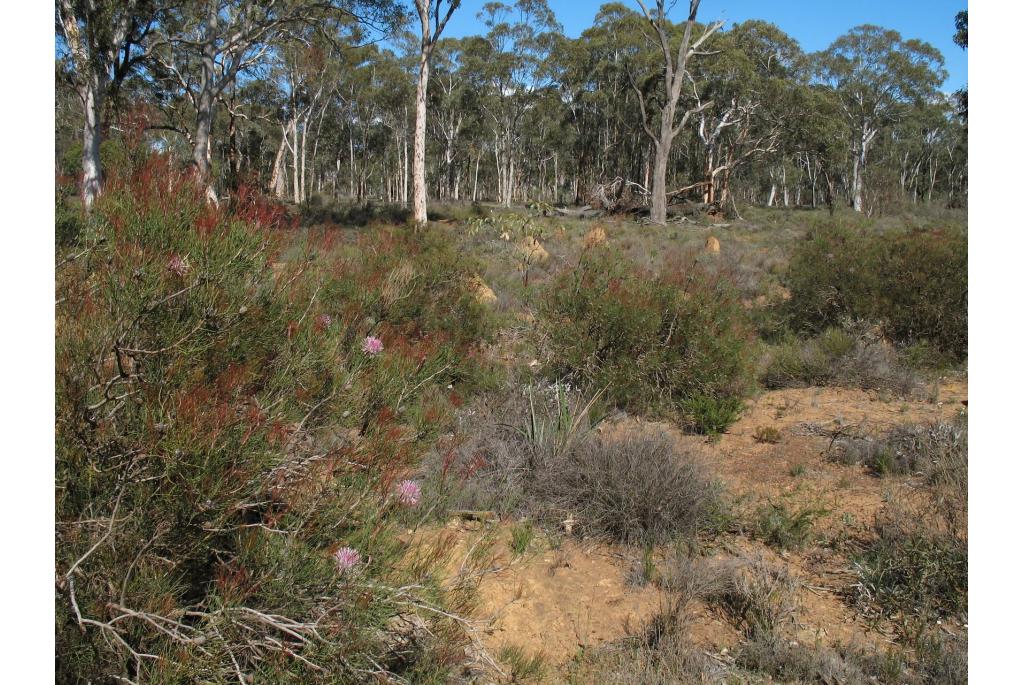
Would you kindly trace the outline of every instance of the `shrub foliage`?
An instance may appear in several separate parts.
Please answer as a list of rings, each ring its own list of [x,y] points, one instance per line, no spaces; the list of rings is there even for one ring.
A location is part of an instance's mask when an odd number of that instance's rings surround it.
[[[716,432],[735,419],[738,403],[749,385],[752,332],[745,313],[729,284],[706,271],[695,262],[686,266],[671,263],[661,276],[642,272],[608,250],[598,248],[585,253],[577,266],[552,280],[544,295],[541,308],[544,329],[551,352],[548,372],[556,377],[571,376],[607,389],[609,401],[630,411],[668,411],[687,415],[695,428]]]
[[[451,408],[442,388],[465,377],[474,352],[461,324],[484,326],[481,311],[449,290],[427,287],[464,278],[458,258],[416,238],[380,232],[361,248],[377,254],[365,261],[322,244],[304,260],[275,264],[287,218],[271,206],[242,197],[220,208],[207,206],[199,189],[156,157],[107,189],[87,225],[58,259],[56,329],[56,651],[59,682],[355,682],[389,672],[442,671],[457,659],[456,624],[437,611],[420,618],[435,637],[399,654],[388,627],[427,605],[457,607],[460,598],[431,581],[430,564],[395,564],[406,553],[392,530],[400,507],[394,485],[413,467]],[[360,343],[369,335],[383,339],[383,353],[367,354]],[[332,556],[343,546],[358,552],[349,569]]]
[[[900,233],[874,233],[840,225],[813,228],[794,252],[784,280],[791,294],[787,307],[791,323],[800,331],[817,333],[839,325],[845,320],[879,321],[889,341],[902,346],[923,343],[952,358],[962,361],[967,353],[967,234],[961,229],[923,230]]]

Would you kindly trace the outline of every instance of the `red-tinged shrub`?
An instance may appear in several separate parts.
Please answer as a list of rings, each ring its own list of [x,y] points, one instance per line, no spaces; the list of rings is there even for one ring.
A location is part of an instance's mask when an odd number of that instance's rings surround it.
[[[607,388],[605,399],[629,411],[682,414],[696,431],[719,432],[735,419],[752,379],[752,328],[731,284],[691,262],[669,263],[663,274],[643,273],[626,260],[610,251],[586,253],[577,266],[555,277],[545,289],[540,310],[542,327],[547,343],[547,372],[552,379],[570,378],[573,384]]]
[[[59,682],[225,682],[251,672],[262,682],[352,682],[368,671],[405,668],[421,656],[442,672],[451,662],[419,645],[397,662],[385,630],[389,619],[418,605],[439,604],[446,613],[461,608],[427,575],[411,578],[398,562],[405,551],[394,531],[399,518],[392,493],[441,429],[421,420],[461,372],[455,345],[470,347],[472,338],[454,332],[468,312],[453,305],[452,288],[429,289],[443,277],[431,267],[433,255],[414,239],[390,239],[407,254],[350,256],[352,264],[412,261],[417,273],[389,304],[364,291],[362,266],[340,275],[312,265],[284,281],[276,277],[267,257],[280,239],[274,221],[227,206],[209,208],[189,174],[157,155],[110,184],[90,217],[90,236],[78,238],[73,261],[58,253],[56,328],[56,658]],[[397,330],[423,330],[444,344],[410,342],[423,361],[389,351],[366,355],[357,342],[383,320]],[[420,618],[431,632],[450,634],[455,624],[439,612],[427,610]],[[359,562],[342,569],[333,555],[342,547],[358,551]],[[315,322],[324,309],[349,315],[323,328]],[[443,278],[452,278],[458,261],[449,257]]]

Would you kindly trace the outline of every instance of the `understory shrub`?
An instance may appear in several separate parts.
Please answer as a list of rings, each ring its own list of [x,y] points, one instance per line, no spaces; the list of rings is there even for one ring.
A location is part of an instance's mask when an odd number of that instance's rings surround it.
[[[559,517],[573,515],[581,532],[634,544],[656,544],[679,538],[692,537],[712,523],[717,501],[717,488],[700,464],[690,455],[680,450],[666,434],[655,433],[606,438],[591,435],[563,454],[552,453],[539,467],[529,486],[529,493],[538,509],[558,513]]]
[[[644,272],[610,250],[602,247],[586,251],[577,266],[555,277],[546,287],[541,302],[541,321],[548,352],[547,372],[556,378],[569,377],[605,389],[610,403],[629,411],[677,413],[687,417],[694,429],[718,432],[734,419],[739,403],[750,385],[752,328],[731,286],[723,279],[711,275],[696,262],[690,264],[670,263],[660,276]]]
[[[863,464],[877,475],[903,475],[917,473],[927,474],[930,480],[958,479],[960,474],[966,475],[966,427],[963,421],[957,420],[950,422],[943,421],[922,425],[897,425],[878,438],[871,435],[839,437],[831,446],[828,456],[831,460],[845,464]],[[962,485],[966,492],[966,482]]]
[[[463,420],[470,423],[460,443],[433,456],[427,479],[449,509],[490,509],[503,516],[528,515],[542,522],[566,528],[575,534],[591,535],[642,546],[695,535],[701,531],[718,529],[725,514],[717,485],[700,462],[663,433],[601,435],[590,429],[601,417],[599,397],[553,385],[551,390],[531,388],[490,409],[477,408]]]
[[[967,437],[965,421],[958,421],[952,424],[940,424],[914,429],[903,429],[899,434],[899,453],[886,462],[895,466],[911,464],[910,468],[922,471],[925,485],[923,497],[892,498],[876,517],[875,536],[856,560],[856,567],[861,579],[860,601],[867,606],[879,606],[888,613],[898,612],[927,619],[934,615],[966,615],[968,547],[967,542]]]
[[[439,547],[423,564],[398,564],[407,551],[395,534],[404,510],[420,504],[420,487],[408,477],[454,408],[447,386],[458,382],[462,361],[474,351],[461,326],[478,320],[474,309],[446,292],[421,292],[433,280],[404,277],[395,297],[416,303],[372,306],[352,293],[371,291],[380,261],[336,272],[309,261],[277,267],[282,234],[267,207],[237,202],[207,206],[201,189],[157,157],[108,185],[89,222],[97,237],[75,246],[75,260],[58,259],[56,325],[56,662],[59,682],[375,682],[391,673],[413,680],[429,671],[439,682],[463,657],[458,622],[445,615],[464,610],[468,595],[460,584],[443,590],[433,577],[446,552]],[[383,235],[378,240],[418,275],[420,255],[433,248]],[[422,625],[416,639],[401,637],[395,622]],[[465,274],[448,258],[445,277],[458,282]]]
[[[967,355],[967,237],[965,231],[958,229],[919,230],[901,233],[874,233],[837,224],[832,226],[813,228],[795,250],[782,281],[791,295],[785,306],[792,328],[801,333],[819,333],[848,319],[880,322],[886,339],[899,346],[924,344],[954,361],[962,361]]]
[[[887,390],[902,396],[912,396],[924,386],[911,367],[903,363],[894,349],[862,324],[845,323],[843,327],[832,327],[813,337],[800,339],[791,334],[778,343],[767,348],[761,363],[760,383],[768,389],[821,386],[857,387],[862,389]]]

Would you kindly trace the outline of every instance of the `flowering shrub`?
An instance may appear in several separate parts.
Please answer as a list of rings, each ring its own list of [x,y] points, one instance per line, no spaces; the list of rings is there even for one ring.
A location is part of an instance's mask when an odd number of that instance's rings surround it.
[[[412,507],[418,505],[421,497],[421,489],[419,485],[413,481],[409,480],[404,480],[397,485],[396,494],[398,500],[402,505]]]
[[[156,159],[109,183],[69,260],[58,254],[56,329],[56,651],[59,682],[348,682],[385,679],[423,662],[441,674],[457,660],[458,629],[446,614],[462,611],[462,597],[438,587],[429,564],[399,565],[405,549],[396,536],[395,480],[417,462],[446,421],[447,385],[460,381],[455,348],[471,356],[470,344],[443,323],[468,318],[441,292],[422,291],[431,281],[411,279],[401,293],[418,303],[399,317],[368,305],[367,270],[329,270],[330,260],[293,270],[274,268],[287,234],[229,206],[210,208],[188,178]],[[448,641],[442,650],[429,641],[399,649],[387,634],[388,621],[417,611],[430,632]],[[354,342],[367,335],[389,340],[389,352],[370,362]],[[405,486],[398,498],[409,507],[420,500],[418,488]]]
[[[361,561],[361,556],[358,551],[350,547],[342,547],[335,552],[334,556],[339,572],[344,573],[351,572]]]
[[[368,336],[363,340],[362,351],[365,353],[371,355],[377,355],[383,351],[383,343],[379,338],[372,336]]]

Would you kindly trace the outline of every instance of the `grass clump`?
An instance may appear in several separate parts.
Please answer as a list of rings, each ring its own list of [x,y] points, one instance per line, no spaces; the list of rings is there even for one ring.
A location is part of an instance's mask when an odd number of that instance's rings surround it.
[[[547,671],[547,665],[543,653],[528,654],[525,649],[517,645],[506,644],[499,649],[498,659],[507,666],[512,683],[536,682],[542,679]]]
[[[595,395],[557,389],[523,392],[494,407],[474,413],[460,443],[444,454],[435,455],[430,476],[450,508],[492,509],[503,515],[521,515],[560,526],[571,519],[573,532],[638,545],[654,544],[716,528],[723,512],[718,487],[700,462],[663,433],[601,435],[590,429],[600,412]]]
[[[529,488],[529,494],[539,509],[571,513],[578,521],[581,532],[633,544],[655,544],[682,537],[691,537],[712,524],[718,503],[717,488],[704,469],[692,456],[678,449],[667,435],[656,433],[602,439],[593,435],[584,439],[573,449],[542,464]]]
[[[767,544],[786,550],[803,548],[810,540],[815,522],[829,512],[818,507],[802,506],[791,508],[782,502],[770,502],[758,508],[755,514],[754,533]]]
[[[608,389],[607,399],[617,407],[636,412],[659,412],[683,415],[695,429],[719,433],[735,418],[751,378],[750,359],[752,330],[742,307],[726,280],[713,276],[697,263],[686,266],[668,264],[660,276],[642,272],[609,249],[586,251],[577,266],[552,279],[542,294],[541,321],[548,358],[547,371],[556,377],[570,377]]]
[[[767,347],[760,374],[760,384],[769,389],[821,386],[855,387],[865,389],[885,389],[902,396],[909,396],[921,390],[922,383],[892,347],[864,325],[845,322],[843,326],[832,327],[815,336],[802,339],[792,335],[786,336],[777,344]]]
[[[965,615],[967,607],[967,553],[966,536],[949,530],[930,530],[919,523],[920,512],[890,507],[878,519],[875,530],[877,537],[857,559],[856,567],[864,587],[861,599],[877,605],[890,612],[904,612],[909,615]]]
[[[769,426],[760,426],[755,430],[754,437],[755,442],[769,444],[776,444],[781,442],[782,437],[781,433],[777,428]]]
[[[533,526],[530,522],[526,521],[513,526],[510,533],[510,548],[515,556],[522,556],[528,549],[534,537],[534,531]]]
[[[966,462],[966,427],[963,421],[941,422],[921,425],[899,425],[892,428],[880,437],[857,435],[840,437],[832,444],[828,455],[831,460],[845,464],[862,464],[875,474],[881,476],[893,475],[926,474],[930,480],[937,483],[959,478],[960,474],[966,472],[962,465]]]

